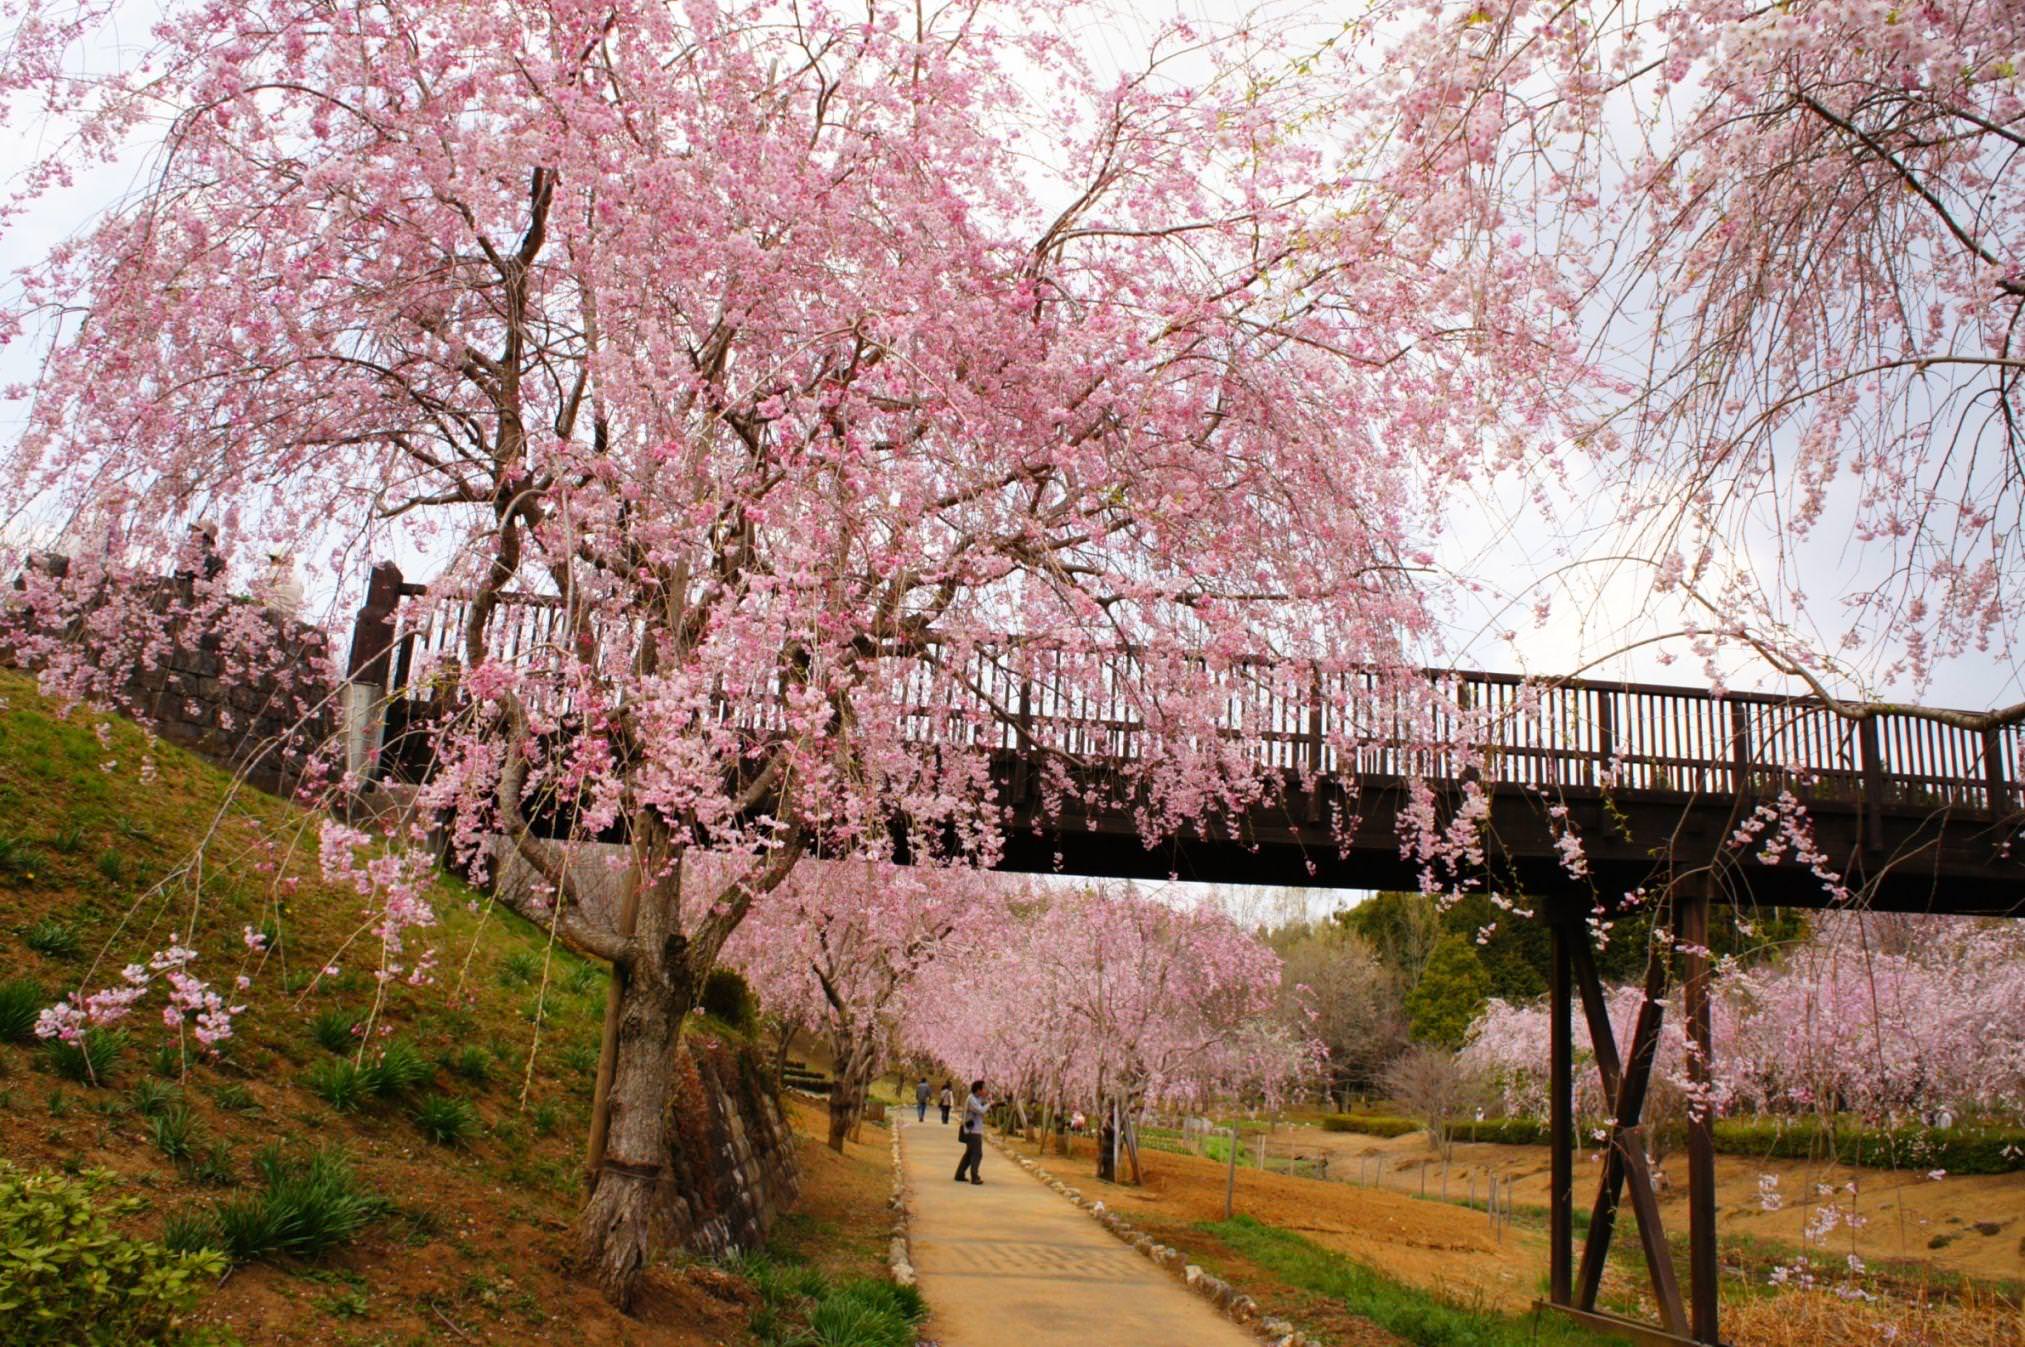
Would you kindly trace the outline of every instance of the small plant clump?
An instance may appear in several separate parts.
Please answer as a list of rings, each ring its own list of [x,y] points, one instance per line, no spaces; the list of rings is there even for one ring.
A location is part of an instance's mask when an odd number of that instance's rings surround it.
[[[32,951],[52,959],[68,959],[77,955],[80,947],[76,934],[69,926],[53,918],[45,917],[32,924],[23,934],[24,941]]]
[[[320,1063],[310,1069],[305,1078],[305,1083],[311,1091],[340,1113],[353,1112],[361,1107],[371,1092],[365,1073],[357,1063],[347,1057]]]
[[[357,1043],[354,1032],[356,1021],[351,1012],[338,1008],[330,1008],[320,1012],[312,1018],[310,1026],[312,1037],[319,1046],[332,1053],[343,1054],[351,1052]]]
[[[434,1078],[435,1068],[408,1040],[396,1038],[390,1041],[376,1060],[366,1069],[374,1094],[384,1097],[401,1095],[426,1084]]]
[[[32,979],[18,977],[0,981],[0,1041],[21,1043],[32,1040],[35,1023],[45,1001],[42,987]]]
[[[463,1098],[439,1093],[418,1101],[413,1111],[415,1123],[429,1140],[439,1145],[452,1146],[463,1144],[476,1130],[479,1122],[477,1113],[471,1104]]]
[[[474,1044],[464,1047],[450,1058],[450,1069],[459,1077],[473,1084],[482,1086],[489,1082],[492,1072],[492,1058],[484,1048]]]
[[[221,1245],[236,1263],[279,1254],[312,1259],[352,1240],[366,1225],[389,1209],[389,1204],[362,1184],[339,1148],[327,1148],[304,1158],[290,1158],[272,1144],[256,1156],[255,1167],[262,1183],[262,1191],[220,1203],[216,1214]]]
[[[83,1030],[72,1040],[53,1038],[45,1041],[43,1051],[51,1067],[58,1075],[81,1084],[97,1087],[105,1085],[128,1041],[124,1030],[94,1027]]]

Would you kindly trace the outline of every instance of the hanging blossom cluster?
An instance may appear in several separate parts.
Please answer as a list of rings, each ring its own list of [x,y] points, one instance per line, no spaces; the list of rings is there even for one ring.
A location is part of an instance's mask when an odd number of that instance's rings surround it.
[[[411,986],[429,982],[434,963],[434,948],[426,948],[411,968],[402,962],[407,932],[434,926],[437,917],[425,891],[434,878],[434,860],[420,847],[402,848],[378,840],[361,830],[326,818],[319,833],[319,865],[325,881],[350,888],[367,902],[374,916],[371,931],[382,943],[382,962],[375,977],[383,983],[405,973]],[[363,861],[358,858],[361,851],[368,853]]]
[[[195,950],[181,945],[174,934],[168,949],[156,951],[145,964],[130,964],[122,970],[121,983],[80,996],[68,997],[40,1011],[34,1030],[39,1037],[76,1044],[89,1029],[109,1027],[127,1018],[159,979],[168,987],[161,1018],[165,1026],[180,1031],[187,1025],[191,1036],[207,1051],[233,1036],[233,1020],[247,1007],[230,1003],[211,986],[189,970],[199,957]]]

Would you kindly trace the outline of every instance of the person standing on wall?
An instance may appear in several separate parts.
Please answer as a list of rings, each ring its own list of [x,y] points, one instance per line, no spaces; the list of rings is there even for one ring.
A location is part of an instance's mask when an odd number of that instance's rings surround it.
[[[931,1087],[925,1075],[919,1081],[916,1088],[917,1122],[925,1121],[925,1115],[931,1095]]]
[[[964,1146],[964,1152],[955,1175],[955,1181],[962,1182],[968,1169],[970,1183],[982,1184],[979,1174],[983,1147],[985,1118],[987,1107],[984,1095],[985,1082],[980,1078],[972,1083],[970,1093],[964,1104],[959,1136]]]

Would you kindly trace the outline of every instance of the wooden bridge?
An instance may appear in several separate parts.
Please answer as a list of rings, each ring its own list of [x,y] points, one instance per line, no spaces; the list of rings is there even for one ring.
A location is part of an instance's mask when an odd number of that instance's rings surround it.
[[[1122,792],[1089,791],[1114,805],[1080,805],[1040,789],[1044,762],[1091,786],[1121,779],[1155,740],[1128,693],[1154,655],[972,645],[941,651],[943,677],[891,677],[896,712],[923,744],[952,743],[988,752],[1005,824],[1004,869],[1089,876],[1360,888],[1415,887],[1423,865],[1402,851],[1402,825],[1417,789],[1431,792],[1443,822],[1473,792],[1487,800],[1481,872],[1461,878],[1490,891],[1524,895],[1553,932],[1551,1285],[1549,1306],[1595,1327],[1649,1343],[1718,1342],[1714,1158],[1709,1117],[1689,1118],[1690,1233],[1685,1297],[1661,1225],[1640,1124],[1673,962],[1657,952],[1648,964],[1647,992],[1630,1042],[1614,1043],[1587,922],[1636,896],[1673,925],[1694,1073],[1706,1080],[1710,1048],[1708,928],[1711,903],[1822,908],[1843,901],[1882,911],[2025,916],[2025,861],[2012,848],[2021,826],[2020,726],[1970,730],[1918,713],[1846,716],[1814,699],[1577,679],[1529,680],[1493,672],[1427,671],[1427,696],[1406,707],[1397,684],[1368,671],[1245,658],[1191,665],[1225,700],[1225,727],[1281,779],[1269,804],[1148,845]],[[416,603],[420,592],[383,566],[360,616],[350,672],[384,691],[394,773],[426,773],[426,728],[455,682],[416,674],[462,649],[461,606]],[[1578,1266],[1573,1245],[1573,1007],[1580,1001],[1615,1124]],[[1633,1324],[1596,1310],[1618,1208],[1632,1206],[1661,1323]],[[520,597],[487,634],[493,657],[526,661],[553,644],[560,613],[552,600]],[[1764,848],[1789,804],[1802,805],[1813,856],[1788,843],[1770,860]],[[727,700],[723,713],[762,737],[780,723],[767,698]],[[1582,841],[1580,873],[1567,863],[1562,837],[1571,827]]]

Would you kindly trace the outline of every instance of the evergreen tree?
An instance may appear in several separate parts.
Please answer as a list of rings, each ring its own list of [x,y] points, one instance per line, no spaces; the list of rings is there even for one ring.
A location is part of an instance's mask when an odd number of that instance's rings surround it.
[[[1443,936],[1433,949],[1420,980],[1404,998],[1412,1038],[1416,1041],[1453,1050],[1462,1046],[1471,1025],[1485,1007],[1491,990],[1491,978],[1470,942],[1452,933]]]

